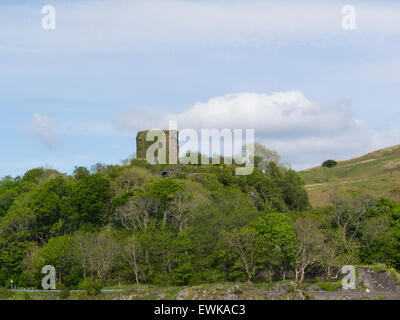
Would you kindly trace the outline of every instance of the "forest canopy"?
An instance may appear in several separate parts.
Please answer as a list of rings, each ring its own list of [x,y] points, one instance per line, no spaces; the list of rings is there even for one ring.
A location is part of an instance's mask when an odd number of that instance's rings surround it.
[[[303,181],[297,172],[280,163],[276,153],[258,145],[255,170],[249,176],[235,176],[235,165],[150,165],[139,159],[131,159],[120,165],[105,165],[98,163],[90,168],[76,167],[72,175],[63,174],[53,169],[35,168],[16,178],[8,176],[0,179],[0,286],[10,286],[10,280],[19,287],[40,287],[42,266],[53,265],[57,272],[57,282],[71,288],[79,288],[89,279],[111,284],[118,282],[139,284],[172,285],[188,285],[229,281],[262,282],[293,278],[301,282],[317,273],[323,274],[326,279],[336,278],[342,265],[360,263],[384,263],[392,267],[400,268],[400,206],[396,202],[357,195],[348,196],[332,190],[332,206],[311,209]],[[168,172],[163,177],[160,172]]]

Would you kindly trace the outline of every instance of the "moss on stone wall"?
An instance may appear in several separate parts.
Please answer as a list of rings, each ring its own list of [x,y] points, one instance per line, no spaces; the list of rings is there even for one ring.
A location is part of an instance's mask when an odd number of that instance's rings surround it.
[[[147,141],[146,138],[149,131],[150,130],[145,130],[143,131],[139,131],[136,138],[136,147],[137,151],[136,152],[137,158],[141,159],[145,159],[147,150],[151,145],[158,141],[158,137],[155,137],[153,141]],[[169,155],[170,131],[168,130],[153,130],[154,133],[159,133],[162,131],[164,132],[166,140],[167,163],[169,163]],[[172,135],[172,139],[176,146],[178,154],[179,154],[178,138],[178,132],[174,131],[177,133]],[[155,154],[156,158],[158,155],[158,151],[156,151]]]

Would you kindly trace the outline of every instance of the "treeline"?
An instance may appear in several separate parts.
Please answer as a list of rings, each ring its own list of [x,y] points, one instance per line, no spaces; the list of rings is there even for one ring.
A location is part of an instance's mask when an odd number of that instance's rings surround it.
[[[235,167],[227,165],[149,165],[143,160],[133,159],[121,165],[107,165],[97,164],[90,169],[76,167],[73,175],[66,175],[51,169],[38,168],[30,170],[21,177],[6,177],[0,180],[0,286],[9,286],[11,281],[20,287],[40,287],[42,277],[41,270],[44,265],[53,265],[57,271],[57,281],[71,288],[77,288],[87,281],[98,280],[104,284],[123,283],[144,283],[160,285],[182,285],[231,281],[269,281],[292,278],[301,281],[318,273],[330,279],[338,275],[341,266],[348,264],[381,262],[396,268],[400,267],[400,208],[398,204],[385,199],[371,199],[360,196],[344,197],[338,192],[332,192],[332,207],[310,209],[304,183],[296,172],[280,164],[278,155],[256,144],[255,171],[249,176],[234,176]],[[160,172],[167,173],[162,178]]]

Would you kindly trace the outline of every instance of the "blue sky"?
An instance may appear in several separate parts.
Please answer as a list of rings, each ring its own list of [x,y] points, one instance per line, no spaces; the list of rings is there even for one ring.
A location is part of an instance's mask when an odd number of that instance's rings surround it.
[[[97,162],[116,163],[135,152],[135,135],[138,129],[161,126],[169,119],[178,119],[180,128],[203,126],[227,128],[254,128],[257,140],[278,151],[296,170],[313,166],[328,158],[341,159],[353,157],[375,149],[400,143],[400,5],[393,1],[199,1],[157,0],[135,1],[92,1],[1,1],[0,6],[0,146],[1,150],[0,175],[20,175],[31,167],[48,166],[70,173],[75,165],[89,166]],[[41,29],[41,7],[51,3],[56,9],[57,28],[50,31]],[[342,7],[350,4],[356,8],[357,27],[354,31],[341,29]],[[195,110],[202,110],[202,115],[194,120]],[[249,116],[249,110],[256,112],[257,116]]]

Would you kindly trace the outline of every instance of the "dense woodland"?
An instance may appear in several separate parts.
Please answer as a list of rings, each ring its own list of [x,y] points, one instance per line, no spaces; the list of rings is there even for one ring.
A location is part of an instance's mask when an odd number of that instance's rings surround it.
[[[92,168],[76,167],[72,175],[63,174],[52,169],[36,168],[28,171],[21,177],[5,177],[0,180],[0,286],[9,287],[11,279],[16,287],[40,287],[42,277],[41,270],[44,265],[53,265],[57,271],[57,282],[70,288],[79,288],[87,281],[98,281],[105,285],[120,283],[129,284],[182,285],[235,281],[268,282],[285,279],[295,279],[300,282],[318,275],[328,280],[337,278],[342,265],[383,263],[390,267],[400,268],[400,207],[398,203],[364,194],[344,194],[332,188],[331,197],[332,206],[311,209],[303,181],[295,171],[280,163],[278,155],[257,144],[254,158],[256,168],[249,176],[234,176],[235,165],[149,165],[143,160],[133,158],[116,165],[95,164]]]

